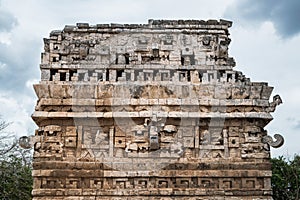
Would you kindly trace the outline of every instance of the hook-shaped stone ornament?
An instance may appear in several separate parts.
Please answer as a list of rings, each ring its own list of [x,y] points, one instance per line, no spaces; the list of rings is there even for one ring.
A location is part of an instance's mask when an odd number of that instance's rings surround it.
[[[283,136],[282,136],[279,134],[275,134],[274,137],[276,140],[274,141],[272,137],[268,135],[264,136],[262,140],[264,144],[265,143],[266,143],[275,148],[278,148],[282,146],[284,142],[284,140]]]

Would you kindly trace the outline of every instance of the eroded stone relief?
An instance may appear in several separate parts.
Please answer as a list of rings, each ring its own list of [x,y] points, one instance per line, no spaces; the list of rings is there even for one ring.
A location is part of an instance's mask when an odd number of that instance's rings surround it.
[[[33,199],[145,199],[254,199],[271,199],[271,185],[270,146],[279,147],[284,143],[281,135],[275,135],[275,141],[269,136],[264,128],[272,119],[271,114],[282,101],[279,95],[275,95],[272,102],[268,102],[273,88],[262,82],[252,82],[241,72],[234,70],[235,62],[227,53],[230,41],[228,29],[233,23],[223,20],[210,20],[206,21],[194,20],[149,20],[148,24],[137,25],[115,24],[100,24],[92,26],[85,23],[79,23],[75,26],[66,26],[63,30],[51,32],[49,38],[44,39],[44,49],[41,62],[41,82],[34,86],[38,99],[37,105],[32,117],[39,127],[34,136],[20,138],[20,144],[25,148],[34,147],[34,180]]]

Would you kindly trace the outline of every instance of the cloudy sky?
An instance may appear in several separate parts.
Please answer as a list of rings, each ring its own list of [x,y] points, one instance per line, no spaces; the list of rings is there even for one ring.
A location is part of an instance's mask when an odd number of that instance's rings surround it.
[[[91,24],[108,23],[147,23],[148,19],[225,19],[233,21],[233,26],[230,30],[232,41],[230,48],[230,55],[235,58],[237,65],[234,69],[241,71],[253,81],[262,81],[267,82],[275,88],[273,94],[280,94],[284,103],[278,107],[274,115],[274,120],[266,127],[270,135],[280,133],[284,136],[286,141],[283,147],[272,151],[272,156],[282,155],[287,156],[292,156],[296,153],[300,153],[300,77],[300,57],[299,53],[300,43],[300,0],[294,0],[213,0],[112,0],[106,1],[100,0],[0,0],[0,113],[5,120],[13,123],[8,130],[20,135],[33,134],[36,127],[30,118],[37,100],[31,85],[40,79],[39,66],[41,53],[43,49],[43,38],[48,37],[51,30],[62,29],[66,24],[73,25],[79,22],[87,22]]]

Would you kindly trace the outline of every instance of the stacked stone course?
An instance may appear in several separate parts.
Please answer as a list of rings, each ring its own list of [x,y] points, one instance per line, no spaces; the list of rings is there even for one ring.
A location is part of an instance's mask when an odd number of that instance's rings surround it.
[[[228,56],[228,46],[230,41],[228,29],[233,24],[225,20],[149,20],[148,24],[99,24],[92,26],[85,23],[79,23],[75,26],[67,26],[61,31],[52,31],[49,38],[44,39],[45,46],[40,67],[41,71],[41,82],[33,86],[39,99],[32,117],[39,127],[32,139],[34,146],[34,163],[33,167],[34,187],[33,192],[34,200],[45,199],[57,200],[62,199],[185,199],[193,200],[208,199],[272,199],[271,183],[270,146],[278,147],[282,145],[284,139],[279,135],[275,135],[276,141],[273,141],[264,128],[272,119],[271,113],[282,102],[278,94],[269,102],[273,88],[262,82],[252,82],[240,72],[232,69],[235,65],[234,59]]]

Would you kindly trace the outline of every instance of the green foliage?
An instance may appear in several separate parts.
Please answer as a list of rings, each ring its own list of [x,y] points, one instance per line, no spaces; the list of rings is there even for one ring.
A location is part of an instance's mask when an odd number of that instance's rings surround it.
[[[25,166],[22,160],[22,159],[14,155],[9,155],[7,159],[0,162],[0,199],[15,200],[22,199],[24,200],[31,199],[32,184],[33,180],[32,179],[31,170],[30,166]]]
[[[0,200],[17,200],[21,199],[23,200],[32,199],[31,194],[33,182],[31,171],[31,163],[32,159],[30,150],[25,150],[18,147],[16,138],[14,134],[4,131],[10,124],[2,120],[0,115]]]
[[[293,160],[286,160],[284,157],[274,158],[271,160],[272,164],[272,184],[273,196],[274,200],[299,200],[300,196],[299,197],[300,189],[300,156],[296,155]]]

